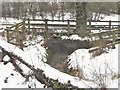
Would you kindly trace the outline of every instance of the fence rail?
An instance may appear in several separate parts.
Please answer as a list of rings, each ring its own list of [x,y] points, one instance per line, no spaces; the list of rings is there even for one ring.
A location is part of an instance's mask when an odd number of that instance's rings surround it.
[[[76,30],[76,20],[55,20],[43,19],[45,20],[39,19],[28,19],[30,18],[26,19],[25,24],[26,28],[28,28],[30,30],[34,29],[35,30],[37,29],[38,31],[39,29],[42,30],[46,27],[45,26],[47,26],[48,29],[51,30],[55,30],[59,29],[64,30]],[[98,30],[100,29],[105,30],[117,28],[120,26],[119,23],[120,25],[120,21],[100,21],[86,20],[82,20],[79,22],[86,22],[87,24],[87,29],[91,31],[92,30]],[[11,28],[15,26],[13,24]],[[8,25],[10,24],[6,24],[4,25]],[[15,27],[17,25],[16,23]],[[46,25],[44,24],[48,24]]]

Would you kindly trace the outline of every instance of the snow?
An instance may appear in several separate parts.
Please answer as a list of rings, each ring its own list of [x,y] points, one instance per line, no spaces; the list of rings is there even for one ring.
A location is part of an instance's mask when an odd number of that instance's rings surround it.
[[[2,27],[0,30],[0,33],[4,32],[4,29]]]
[[[8,87],[10,88],[11,87],[12,88],[18,87],[19,88],[19,87],[22,87],[20,85],[16,85],[19,83],[23,80],[23,77],[19,75],[17,75],[18,73],[13,70],[15,68],[12,66],[12,64],[9,63],[7,65],[3,65],[3,63],[0,63],[0,75],[2,76],[0,77],[0,89]],[[8,79],[8,83],[4,83],[4,81],[6,79],[6,77],[10,77],[10,80]],[[11,76],[11,73],[14,73],[14,76]],[[13,80],[14,80],[14,81]],[[8,84],[9,83],[9,84]]]
[[[109,16],[106,16],[108,15],[104,16],[104,18],[100,20],[102,21],[110,21],[108,20],[114,21],[118,21],[119,17],[119,15],[113,14]]]
[[[40,55],[35,51],[38,49],[42,51],[40,52],[44,52],[40,54],[45,54],[45,53],[44,49],[40,46],[39,45],[35,45],[35,47],[31,46],[29,46],[29,48],[24,51],[21,50],[17,47],[6,42],[7,41],[0,40],[0,46],[2,47],[9,52],[11,52],[20,57],[25,61],[31,65],[33,65],[36,69],[38,68],[44,71],[44,74],[48,77],[56,80],[57,79],[62,83],[66,83],[70,80],[72,85],[77,86],[81,88],[87,88],[89,86],[90,87],[94,87],[98,86],[94,83],[82,80],[82,81],[77,77],[71,76],[67,74],[61,72],[53,68],[47,64],[45,63],[41,60],[42,58],[37,57]],[[118,49],[117,45],[115,50],[111,50],[109,54],[105,54],[94,59],[91,59],[90,57],[90,53],[89,55],[88,50],[83,50],[85,49],[75,51],[69,58],[71,58],[71,60],[73,60],[71,64],[72,67],[76,67],[77,62],[76,64],[75,60],[80,63],[80,68],[82,68],[85,73],[84,73],[88,78],[88,75],[91,80],[92,78],[92,77],[91,73],[94,73],[90,71],[92,71],[96,70],[96,72],[97,73],[99,73],[104,74],[105,70],[105,62],[109,65],[114,67],[111,67],[111,68],[116,74],[118,69],[117,67],[116,69],[117,61],[118,60],[116,55],[117,55],[116,53]],[[21,68],[25,68],[23,69],[25,74],[28,74],[30,71],[30,69],[29,69],[23,65],[20,65]],[[11,71],[12,67],[13,69],[12,65],[10,69],[9,63],[8,65],[9,67],[8,71],[9,70]],[[35,58],[32,58],[31,54],[28,53],[33,52],[33,57]],[[113,84],[111,83],[113,82],[109,82],[109,85]],[[109,73],[110,73],[108,69],[107,75]],[[7,73],[6,75],[2,75],[4,76],[8,75]],[[100,68],[100,72],[98,72],[97,71],[99,71]],[[5,69],[2,70],[6,71]],[[34,48],[37,47],[37,49]],[[3,67],[5,66],[1,65]],[[86,86],[87,83],[88,86]],[[114,57],[114,61],[113,59]],[[7,66],[4,67],[7,67],[8,68]]]
[[[98,74],[97,75],[99,74],[106,75],[107,80],[108,84],[107,83],[108,87],[113,87],[111,86],[113,83],[110,77],[111,77],[115,74],[118,74],[118,66],[117,68],[118,64],[118,45],[116,45],[116,49],[114,49],[107,52],[109,53],[105,53],[99,56],[95,57],[96,58],[91,57],[91,55],[88,51],[90,50],[88,49],[79,49],[74,52],[69,56],[68,60],[70,60],[69,64],[70,63],[69,69],[70,68],[77,69],[78,66],[83,72],[83,74],[88,80],[89,78],[91,80],[96,78],[93,78],[94,74]],[[114,85],[118,87],[118,86],[114,84]]]
[[[23,42],[25,46],[36,45],[34,44],[39,43],[41,46],[44,42],[44,41],[43,37],[39,35],[37,36],[28,35],[26,41]],[[30,39],[32,36],[32,40]]]
[[[32,79],[35,81],[32,81],[31,83],[29,82],[24,83],[26,82],[24,82],[25,80],[18,72],[14,71],[14,68],[11,63],[6,64],[8,65],[3,65],[3,63],[0,63],[0,76],[1,74],[0,79],[0,89],[5,88],[28,88],[28,85],[32,83],[36,83],[38,87],[38,88],[43,87],[43,85],[39,83],[36,79]],[[9,83],[4,83],[4,80],[8,77],[7,82]]]
[[[14,18],[5,18],[7,19],[3,18],[0,18],[0,24],[13,24],[21,22],[20,18],[19,20]]]
[[[82,40],[80,41],[88,40],[88,37],[81,38],[79,35],[75,34],[68,36],[61,36],[62,39],[66,39],[73,40]]]
[[[57,79],[62,83],[66,83],[70,80],[72,85],[77,86],[81,88],[86,88],[93,87],[91,88],[98,87],[98,86],[95,82],[85,81],[86,80],[81,80],[77,77],[72,76],[61,72],[56,69],[53,68],[49,65],[45,63],[43,63],[47,61],[46,56],[47,54],[45,48],[42,47],[40,43],[36,44],[37,40],[42,40],[41,37],[38,37],[38,38],[32,41],[30,41],[25,42],[28,47],[24,48],[24,51],[19,49],[19,48],[6,42],[3,38],[0,38],[0,47],[2,47],[6,50],[13,53],[18,56],[19,56],[25,61],[36,68],[38,68],[44,71],[44,74],[48,77],[56,80]],[[112,80],[111,78],[113,75],[118,73],[118,45],[116,45],[116,49],[112,49],[107,52],[109,53],[105,53],[97,57],[93,58],[92,58],[90,53],[88,53],[89,49],[79,49],[72,53],[68,58],[69,59],[71,59],[69,63],[70,63],[69,69],[71,67],[75,69],[76,69],[77,66],[82,69],[85,76],[86,77],[89,79],[96,79],[96,77],[93,77],[93,74],[99,75],[100,74],[105,75],[107,80],[106,79],[107,87],[110,88],[117,88],[118,86],[118,79]],[[0,63],[0,89],[3,88],[28,88],[28,85],[33,85],[33,83],[36,83],[36,87],[38,88],[42,88],[44,86],[38,82],[34,77],[30,79],[33,82],[24,82],[25,80],[19,73],[15,71],[13,66],[9,63],[5,65],[1,62]],[[0,21],[1,24],[12,24],[22,21],[20,20],[12,19],[10,18],[6,20],[3,19],[3,17]],[[77,35],[72,35],[70,36],[64,36],[60,37],[63,39],[82,40],[87,40],[87,36],[86,38],[82,38]],[[110,21],[108,20],[114,21],[118,21],[118,15],[112,15],[110,16],[104,16],[104,18],[100,20],[103,21]],[[30,69],[24,65],[19,62],[18,61],[20,67],[22,68],[25,74],[29,74],[32,73]],[[95,25],[108,25],[108,23],[98,23],[97,24],[96,22],[91,24]],[[59,22],[61,23],[55,22],[47,22],[50,24],[63,24],[66,22]],[[4,56],[4,61],[9,61],[9,57],[8,56]],[[4,80],[7,78],[5,77],[9,77],[8,79],[8,83],[4,83]],[[66,15],[65,19],[67,20],[71,18]],[[7,26],[0,25],[0,27],[4,28]],[[1,29],[0,32],[4,31],[5,30]],[[36,22],[38,23],[45,23],[43,22]],[[73,25],[75,25],[74,21],[72,24]],[[92,32],[96,32],[94,29]],[[11,76],[11,74],[14,74],[14,76]],[[113,25],[117,23],[112,23]],[[36,23],[35,22],[31,22],[34,23]]]
[[[3,59],[3,61],[9,61],[10,59],[10,58],[7,54]]]
[[[32,61],[32,59],[29,55],[17,47],[6,42],[7,41],[0,40],[0,47],[4,48],[5,50],[14,54],[18,56],[19,57],[20,57],[25,61],[31,65],[33,65],[36,69],[38,68],[44,71],[44,73],[46,76],[55,80],[57,79],[62,83],[67,83],[70,79],[71,84],[75,86],[81,87],[82,88],[86,88],[86,85],[82,82],[79,80],[79,78],[72,76],[69,75],[61,72],[60,71],[53,68],[39,59],[38,57],[37,59],[38,55],[35,55],[33,59]],[[31,71],[28,69],[26,69],[25,65],[24,67],[24,73],[28,74],[28,71]],[[23,67],[23,65],[19,65],[21,66],[22,69]],[[30,62],[33,61],[35,62]]]
[[[13,25],[22,21],[23,20],[18,19],[20,20],[13,18],[6,18],[6,19],[1,17],[0,20],[0,28],[4,28],[9,27],[12,25]]]
[[[85,68],[82,69],[85,69],[84,71],[86,72],[86,67],[88,68],[99,69],[101,66],[101,70],[102,68],[103,67],[104,70],[104,67],[102,66],[100,65],[103,65],[107,63],[108,65],[113,66],[111,68],[115,69],[112,71],[117,72],[118,72],[118,68],[116,67],[118,64],[118,45],[116,45],[116,49],[114,49],[107,52],[109,53],[105,53],[99,56],[95,57],[95,58],[91,56],[91,55],[88,51],[90,50],[88,49],[79,49],[72,53],[69,57],[70,60],[71,58],[71,62],[69,63],[71,63],[70,67],[76,68],[78,63],[80,67],[81,66]],[[89,73],[90,72],[87,73],[88,75]],[[98,71],[97,69],[96,71]]]
[[[46,59],[44,55],[43,54],[45,53],[45,49],[38,44],[34,46],[29,46],[26,50],[26,52],[23,51],[18,48],[18,47],[8,43],[5,41],[1,40],[0,43],[0,47],[1,45],[4,49],[5,47],[5,51],[6,50],[9,52],[11,52],[15,54],[20,56],[23,60],[28,60],[25,62],[29,62],[29,64],[33,65],[31,64],[35,65],[36,68],[39,67],[37,63],[40,62],[38,61],[43,59],[43,62],[45,58]],[[31,60],[34,60],[35,58],[36,62]]]

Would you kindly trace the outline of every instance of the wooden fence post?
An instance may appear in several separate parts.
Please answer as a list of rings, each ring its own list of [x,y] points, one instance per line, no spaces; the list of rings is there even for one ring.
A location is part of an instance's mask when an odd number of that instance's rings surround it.
[[[28,33],[30,30],[30,19],[28,17]]]
[[[18,32],[20,36],[20,41],[19,39],[20,43],[19,41],[20,47],[22,50],[24,46],[23,41],[26,40],[25,34],[27,31],[26,27],[25,26],[25,19],[22,23],[22,31],[20,32]]]
[[[48,21],[49,20],[45,19],[45,32],[47,39],[49,35],[48,34]]]
[[[109,22],[109,26],[108,30],[109,30],[108,34],[110,37],[111,31],[110,33],[111,29],[111,19]]]
[[[21,42],[19,40],[19,36],[18,25],[16,25],[15,28],[16,33],[15,34],[16,38],[14,39],[16,39],[16,43],[17,43]]]
[[[44,34],[45,42],[45,47],[47,47],[48,40],[49,36],[48,29],[48,21],[49,20],[45,19],[45,34],[44,32],[45,36]]]
[[[113,41],[112,42],[112,48],[115,49],[115,42],[116,36],[114,31],[112,34]]]
[[[6,30],[7,34],[7,36],[6,34],[7,39],[8,44],[10,41],[9,34],[9,30],[8,26]]]
[[[89,21],[89,33],[91,33],[91,21]]]
[[[111,30],[111,19],[109,22],[109,30]]]
[[[111,19],[109,22],[109,32],[111,29]]]
[[[26,40],[25,35],[26,31],[27,33],[27,28],[25,27],[26,25],[25,26],[25,21],[23,21],[22,32],[22,36],[23,38],[21,39]]]
[[[70,21],[68,19],[68,37],[70,34]]]

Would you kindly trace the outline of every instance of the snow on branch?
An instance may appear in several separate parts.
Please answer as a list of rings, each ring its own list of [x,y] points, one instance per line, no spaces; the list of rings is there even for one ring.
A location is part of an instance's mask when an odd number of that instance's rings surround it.
[[[35,59],[31,61],[31,59],[29,55],[24,52],[24,51],[20,49],[16,46],[8,43],[8,42],[1,40],[0,41],[0,49],[1,47],[3,51],[6,52],[8,56],[12,58],[13,61],[18,60],[18,61],[26,66],[27,66],[28,69],[33,71],[33,75],[37,78],[36,79],[42,83],[46,84],[47,85],[48,85],[47,78],[54,80],[59,80],[57,81],[63,84],[67,84],[68,82],[72,85],[70,86],[74,86],[80,88],[88,88],[90,87],[86,85],[90,85],[92,83],[87,81],[81,80],[77,77],[72,76],[65,73],[61,72],[58,70],[54,68],[40,60],[39,61]],[[24,69],[22,73],[23,75],[21,76],[24,76],[25,72],[24,74]],[[32,61],[37,62],[33,65]],[[21,66],[23,65],[17,67],[20,68],[25,68]],[[16,65],[15,61],[14,64],[15,65]],[[94,84],[93,89],[95,86]]]

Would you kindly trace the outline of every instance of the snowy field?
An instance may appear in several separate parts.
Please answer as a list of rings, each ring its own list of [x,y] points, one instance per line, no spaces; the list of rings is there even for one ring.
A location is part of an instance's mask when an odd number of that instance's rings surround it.
[[[24,47],[24,51],[21,50],[15,46],[8,43],[4,41],[4,40],[1,36],[0,41],[0,46],[3,47],[10,52],[12,52],[19,56],[28,63],[36,68],[39,68],[44,71],[44,74],[48,77],[55,79],[57,79],[62,83],[67,83],[69,79],[70,80],[72,85],[77,86],[81,88],[88,88],[90,87],[95,88],[100,86],[98,85],[101,79],[105,83],[107,88],[118,88],[118,77],[117,79],[118,71],[118,57],[119,51],[118,53],[118,48],[120,45],[116,45],[115,47],[116,47],[115,49],[111,49],[106,52],[108,53],[103,53],[103,54],[97,57],[93,58],[89,52],[88,53],[89,49],[79,49],[75,51],[69,56],[68,55],[68,60],[70,60],[68,69],[69,68],[72,68],[71,67],[75,69],[78,67],[83,70],[83,74],[88,80],[81,80],[77,77],[68,75],[68,74],[63,73],[53,68],[47,64],[43,63],[46,61],[46,56],[47,54],[45,48],[42,47],[41,44],[40,44],[31,45],[25,48]],[[14,68],[11,63],[9,63],[5,65],[4,64],[3,62],[0,62],[0,89],[3,88],[28,88],[28,86],[32,86],[34,88],[43,88],[43,85],[38,82],[35,78],[31,78],[30,81],[31,82],[25,82],[25,79],[18,73],[14,70]],[[104,16],[104,17],[102,20],[110,21],[108,20],[118,20],[118,16],[116,15],[113,15],[109,16]],[[5,23],[9,23],[6,21],[9,21],[10,24],[12,24],[15,22],[21,22],[16,20],[10,19],[9,20],[5,21],[2,18],[0,21],[1,24],[4,21]],[[31,70],[24,66],[25,65],[20,64],[21,67],[24,68],[24,73],[31,73]],[[76,39],[81,39],[81,38],[75,35],[69,38]],[[6,56],[4,58],[5,61],[8,61],[10,57]],[[67,17],[66,15],[66,19],[68,19],[71,17]],[[38,40],[43,39],[39,37]],[[33,44],[36,42],[34,41],[32,41]],[[27,44],[31,43],[29,42],[25,43]],[[36,83],[36,86],[34,86],[34,83]],[[61,38],[65,38],[67,37],[63,37]]]

